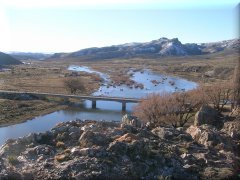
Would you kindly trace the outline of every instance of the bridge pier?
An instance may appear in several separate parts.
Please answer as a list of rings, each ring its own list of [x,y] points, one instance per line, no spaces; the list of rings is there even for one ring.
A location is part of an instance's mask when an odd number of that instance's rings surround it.
[[[92,109],[96,109],[96,100],[92,100]]]
[[[124,101],[122,101],[122,111],[125,112],[126,110],[126,102]]]

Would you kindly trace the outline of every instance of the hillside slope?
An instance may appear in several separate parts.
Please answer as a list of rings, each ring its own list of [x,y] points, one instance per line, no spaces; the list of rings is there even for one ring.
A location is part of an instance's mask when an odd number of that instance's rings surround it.
[[[18,64],[22,64],[22,62],[14,58],[7,54],[0,52],[0,65],[11,65]]]
[[[43,60],[48,58],[53,54],[38,53],[21,52],[20,52],[11,52],[10,55],[16,59],[19,60]]]

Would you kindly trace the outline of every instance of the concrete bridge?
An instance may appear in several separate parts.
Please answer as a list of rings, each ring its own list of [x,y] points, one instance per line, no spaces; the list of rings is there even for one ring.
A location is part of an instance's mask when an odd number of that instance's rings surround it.
[[[0,90],[0,94],[23,94],[44,97],[44,96],[48,96],[64,98],[74,98],[84,100],[88,100],[92,101],[92,106],[93,110],[95,107],[96,109],[97,101],[111,101],[118,102],[122,103],[122,111],[126,111],[126,104],[129,103],[137,103],[141,102],[141,99],[133,98],[114,97],[102,96],[96,96],[78,95],[71,95],[61,94],[47,93],[33,92],[29,92],[11,91],[6,91]]]

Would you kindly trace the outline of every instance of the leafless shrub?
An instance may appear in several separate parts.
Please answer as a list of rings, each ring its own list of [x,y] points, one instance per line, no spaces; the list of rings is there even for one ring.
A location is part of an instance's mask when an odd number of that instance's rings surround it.
[[[204,92],[203,94],[202,89],[197,89],[187,92],[182,92],[171,94],[166,94],[162,95],[158,94],[152,94],[145,99],[137,105],[134,111],[134,115],[136,116],[146,123],[149,122],[155,126],[159,125],[170,124],[174,127],[183,126],[187,123],[190,118],[194,116],[194,112],[197,111],[200,106],[205,103]]]
[[[85,88],[81,79],[79,78],[68,78],[64,80],[64,85],[68,91],[70,91],[71,94],[75,94],[80,91],[81,92],[85,90]]]
[[[202,87],[206,98],[208,102],[208,104],[213,105],[214,108],[221,113],[224,109],[226,105],[230,103],[233,100],[231,100],[233,92],[233,88],[231,84],[230,83],[226,84],[227,83],[223,84],[217,84],[209,86]]]

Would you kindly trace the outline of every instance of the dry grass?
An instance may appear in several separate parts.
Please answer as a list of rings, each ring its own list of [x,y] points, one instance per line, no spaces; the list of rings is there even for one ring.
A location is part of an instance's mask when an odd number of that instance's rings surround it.
[[[68,78],[65,77],[66,71],[66,66],[62,67],[57,64],[50,64],[49,67],[45,67],[45,63],[36,62],[32,65],[23,65],[15,66],[13,72],[5,72],[0,74],[0,78],[1,80],[0,85],[0,89],[5,90],[9,90],[38,92],[61,93],[68,94],[67,90],[64,84],[64,80]],[[80,77],[86,89],[82,94],[88,94],[95,91],[98,88],[99,84],[94,82],[96,82],[96,78],[91,76],[91,74],[86,74]]]
[[[83,65],[88,66],[96,70],[109,74],[112,79],[118,81],[118,78],[126,76],[126,72],[131,68],[134,68],[140,71],[145,68],[145,69],[149,69],[155,72],[160,73],[181,77],[201,83],[211,84],[213,82],[224,82],[232,78],[233,70],[237,63],[239,56],[238,54],[224,53],[222,52],[209,55],[190,56],[176,57],[166,57],[155,59],[145,59],[141,58],[125,59],[116,59],[96,61],[85,61],[69,60],[74,62],[71,64],[79,65]],[[212,76],[207,76],[209,74]]]

